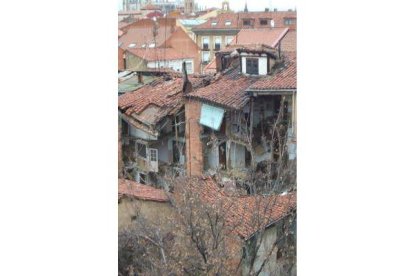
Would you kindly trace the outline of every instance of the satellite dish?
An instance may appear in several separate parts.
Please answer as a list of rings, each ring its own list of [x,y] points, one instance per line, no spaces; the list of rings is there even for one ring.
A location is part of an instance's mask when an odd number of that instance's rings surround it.
[[[275,23],[273,19],[270,21],[270,24],[273,29],[275,27]]]

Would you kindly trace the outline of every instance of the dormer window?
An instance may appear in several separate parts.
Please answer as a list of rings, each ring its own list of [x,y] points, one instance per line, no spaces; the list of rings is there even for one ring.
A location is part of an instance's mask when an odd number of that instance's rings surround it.
[[[211,24],[211,26],[216,26],[217,25],[217,21],[212,21]]]
[[[147,46],[150,48],[154,48],[155,47],[155,43],[151,43]]]
[[[225,26],[230,26],[231,25],[231,21],[230,20],[226,20],[225,22]]]
[[[246,58],[246,73],[249,74],[254,75],[258,75],[259,73],[258,66],[258,62],[259,64],[258,58]]]
[[[146,44],[142,44],[141,47],[141,48],[145,48],[146,46]]]
[[[268,20],[266,19],[260,19],[260,25],[263,26],[267,26],[268,24]]]
[[[135,48],[136,47],[136,43],[132,43],[127,46],[130,48]]]

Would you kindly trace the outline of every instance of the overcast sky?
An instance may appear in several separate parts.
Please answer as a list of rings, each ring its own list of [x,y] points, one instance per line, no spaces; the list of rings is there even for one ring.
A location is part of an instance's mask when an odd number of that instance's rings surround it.
[[[297,0],[247,0],[247,4],[249,11],[261,11],[270,6],[271,9],[276,8],[280,10],[294,9],[296,6]],[[196,2],[201,7],[221,7],[222,0],[195,0],[195,4]],[[231,10],[239,11],[243,10],[246,0],[229,0]],[[118,8],[121,9],[122,7],[122,0],[118,0]]]

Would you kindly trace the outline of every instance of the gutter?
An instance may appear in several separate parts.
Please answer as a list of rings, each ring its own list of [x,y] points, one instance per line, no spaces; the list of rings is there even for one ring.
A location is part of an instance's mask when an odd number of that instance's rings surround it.
[[[297,91],[297,89],[267,89],[263,90],[259,89],[247,89],[246,91],[248,95],[256,97],[259,95],[291,95],[296,93]]]

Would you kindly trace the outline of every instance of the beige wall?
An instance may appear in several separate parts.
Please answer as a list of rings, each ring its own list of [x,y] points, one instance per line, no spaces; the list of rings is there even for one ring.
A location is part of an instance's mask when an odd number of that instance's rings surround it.
[[[137,219],[141,216],[147,220],[155,224],[167,222],[172,216],[172,210],[171,206],[169,202],[160,202],[144,200],[139,200],[132,198],[126,198],[126,197],[119,200],[118,205],[118,230],[131,226],[134,221],[132,218],[138,215]]]
[[[147,66],[146,62],[142,59],[126,51],[125,53],[126,57],[126,69],[129,70],[143,70],[147,68]]]
[[[221,37],[221,45],[220,50],[226,48],[226,37],[232,36],[234,39],[235,35],[197,35],[196,38],[196,42],[200,49],[201,49],[200,54],[200,60],[202,63],[203,57],[203,47],[203,38],[208,36],[209,40],[209,52],[210,54],[209,63],[215,56],[216,51],[214,50],[215,44],[215,38]],[[202,69],[203,71],[204,67],[208,64],[202,64]]]

